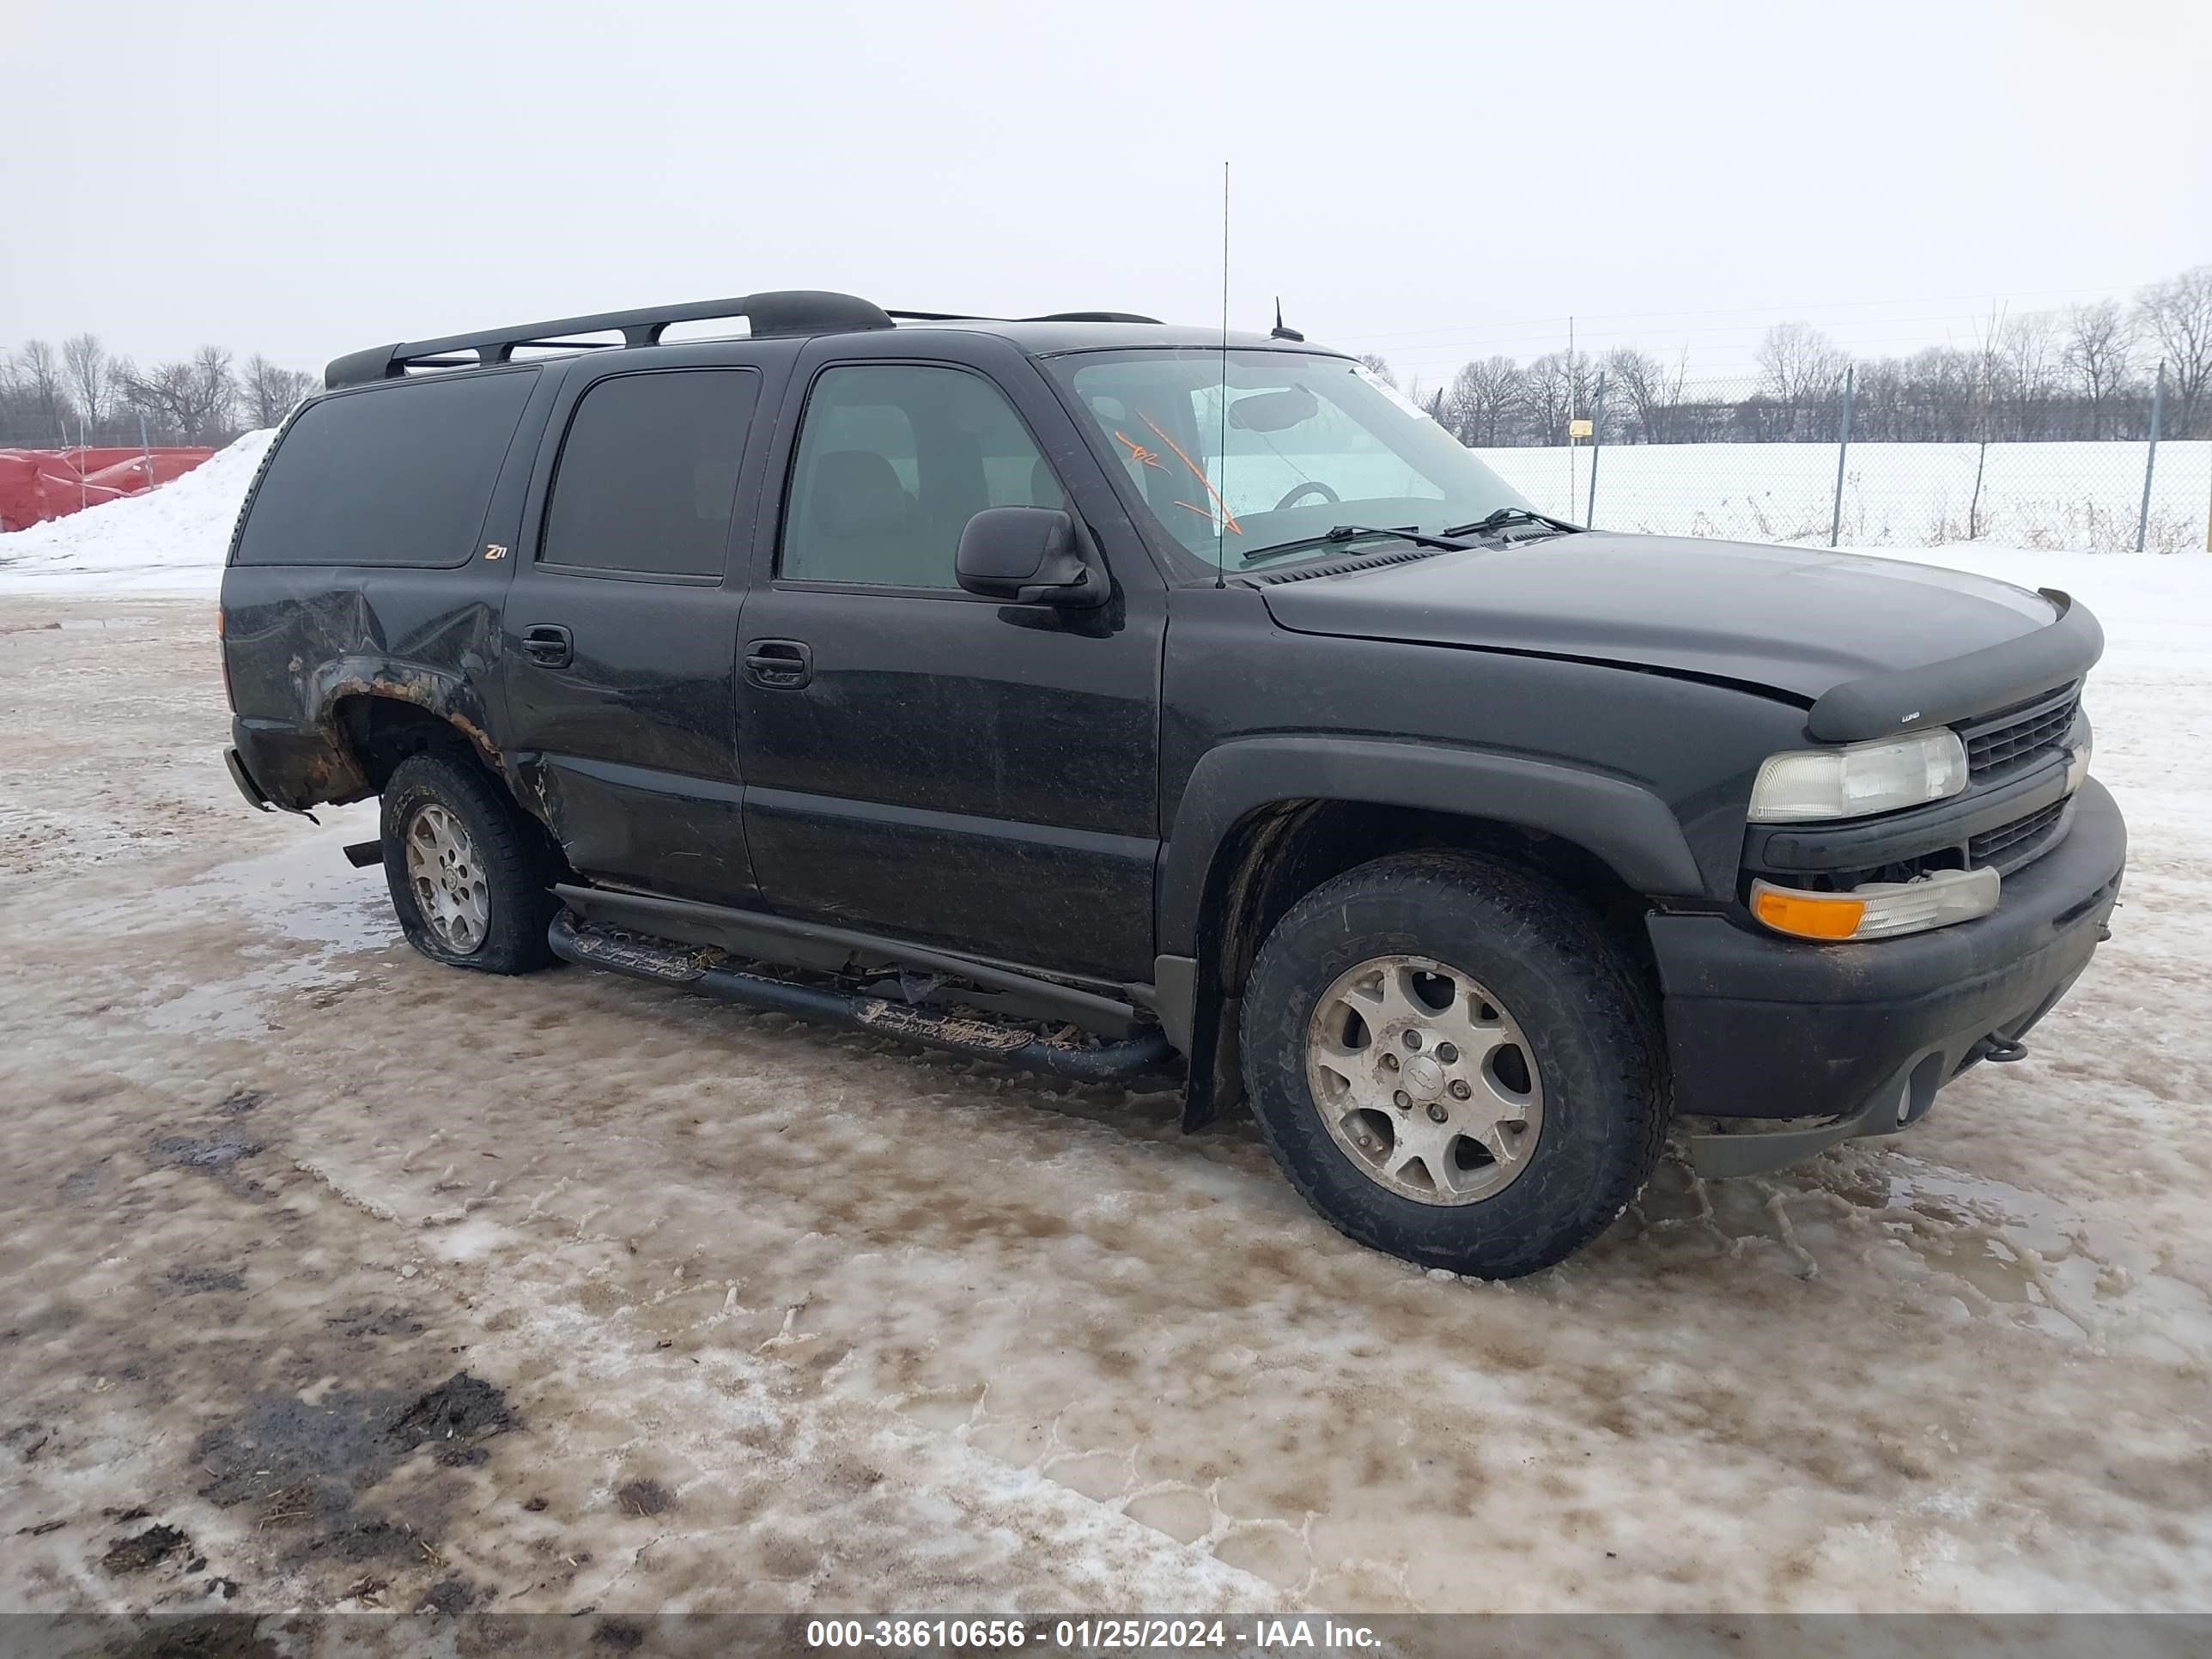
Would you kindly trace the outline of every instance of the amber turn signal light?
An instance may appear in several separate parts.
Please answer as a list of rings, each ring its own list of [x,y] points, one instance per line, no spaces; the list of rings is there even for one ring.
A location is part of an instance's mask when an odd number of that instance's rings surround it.
[[[1865,902],[1848,896],[1790,891],[1761,884],[1753,894],[1753,908],[1759,921],[1778,931],[1802,937],[1833,940],[1849,939],[1856,933],[1865,913]]]
[[[1975,919],[1995,910],[2001,896],[2002,876],[1993,866],[1933,872],[1905,882],[1863,882],[1848,894],[1814,892],[1784,887],[1759,878],[1752,884],[1751,908],[1759,921],[1773,930],[1796,937],[1828,941],[1873,939],[1911,934]]]

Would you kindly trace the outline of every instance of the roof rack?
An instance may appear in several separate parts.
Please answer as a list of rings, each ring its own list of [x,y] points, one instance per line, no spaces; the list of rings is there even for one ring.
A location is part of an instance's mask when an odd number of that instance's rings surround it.
[[[892,317],[869,301],[836,292],[783,289],[735,298],[580,316],[369,349],[332,359],[325,374],[325,388],[335,389],[404,377],[410,368],[483,367],[508,362],[518,347],[550,344],[579,350],[612,348],[614,342],[572,340],[562,337],[588,332],[620,331],[623,348],[657,343],[665,328],[683,321],[744,317],[754,337],[800,336],[893,327]]]
[[[1092,322],[1158,325],[1162,319],[1142,314],[1115,311],[1074,311],[1046,314],[1021,320],[1044,322]]]
[[[1006,319],[976,313],[892,310],[885,313],[893,319],[914,321],[941,321],[1096,322],[1158,325],[1162,319],[1143,314],[1115,311],[1073,311],[1016,319]]]

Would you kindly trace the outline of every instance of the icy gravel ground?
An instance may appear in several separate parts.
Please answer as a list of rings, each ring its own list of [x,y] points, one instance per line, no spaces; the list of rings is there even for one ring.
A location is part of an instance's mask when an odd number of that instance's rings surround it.
[[[1426,1276],[1347,1243],[1304,1210],[1243,1124],[1186,1140],[1171,1097],[1066,1088],[574,969],[507,981],[435,969],[399,944],[376,872],[350,870],[337,849],[374,830],[367,807],[301,821],[247,812],[215,760],[226,724],[204,600],[0,599],[0,1607],[414,1607],[425,1599],[501,1610],[1205,1607],[1686,1610],[2204,1608],[2212,1605],[2212,970],[2205,907],[2212,830],[2212,560],[1953,552],[1930,556],[2080,593],[2112,641],[2092,690],[2100,771],[2130,813],[2136,851],[2115,938],[2020,1065],[1972,1073],[1905,1139],[1835,1152],[1784,1176],[1698,1187],[1672,1164],[1612,1233],[1567,1267],[1508,1289]]]

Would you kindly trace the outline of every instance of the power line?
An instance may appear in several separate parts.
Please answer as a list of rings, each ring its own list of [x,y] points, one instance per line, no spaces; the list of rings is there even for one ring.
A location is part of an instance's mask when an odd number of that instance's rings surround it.
[[[2062,298],[2089,294],[2111,295],[2149,285],[2155,278],[2130,283],[2073,288],[1806,302],[1771,303],[1752,302],[1722,307],[1601,313],[1577,311],[1575,314],[1581,322],[1735,314],[1796,313],[1838,310],[1873,306],[1972,303],[1976,305],[2041,298]],[[1369,341],[1416,337],[1451,332],[1459,325],[1448,325],[1437,328],[1349,334],[1346,337]],[[1564,332],[1565,313],[1495,319],[1492,326],[1500,328],[1549,325]]]
[[[1755,340],[1773,325],[1771,321],[1704,325],[1671,331],[1580,330],[1585,336],[1615,342],[1641,342],[1658,337],[1683,342],[1694,337],[1736,335]],[[1984,325],[1988,318],[1978,313],[1950,313],[1916,317],[1877,318],[1832,325],[1821,331],[1858,338],[1866,344],[1907,343],[1924,336],[1889,336],[1879,340],[1865,340],[1856,331],[1869,328],[1893,328],[1922,324]],[[1564,329],[1513,334],[1477,332],[1452,338],[1425,342],[1418,349],[1438,351],[1483,349],[1508,345],[1535,343],[1558,344],[1563,337]],[[1338,337],[1356,343],[1369,343],[1381,337],[1351,333]]]

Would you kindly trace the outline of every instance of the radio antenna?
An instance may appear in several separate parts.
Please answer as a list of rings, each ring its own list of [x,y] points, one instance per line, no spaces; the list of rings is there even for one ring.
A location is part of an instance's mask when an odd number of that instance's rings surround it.
[[[1230,285],[1229,272],[1230,238],[1230,162],[1225,159],[1223,165],[1222,205],[1222,295],[1218,397],[1219,400],[1219,432],[1216,464],[1222,484],[1215,502],[1217,522],[1217,590],[1225,586],[1225,537],[1229,514],[1225,496],[1228,483],[1226,435],[1228,428],[1226,371],[1229,346]]]

